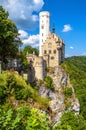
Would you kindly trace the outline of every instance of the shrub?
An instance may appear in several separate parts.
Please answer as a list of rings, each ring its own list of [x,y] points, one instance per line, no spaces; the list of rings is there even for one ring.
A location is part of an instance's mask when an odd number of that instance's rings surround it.
[[[67,97],[71,97],[72,95],[72,88],[68,87],[64,88],[64,95]]]
[[[50,76],[46,76],[44,80],[45,82],[45,84],[49,89],[54,90],[54,87],[52,78]]]
[[[29,96],[30,98],[32,93],[28,90],[30,89],[25,88],[27,89],[21,89],[20,91],[18,90],[19,91],[16,90],[14,94],[15,98],[18,100],[27,100]]]
[[[1,104],[4,100],[6,95],[6,92],[3,87],[0,86],[0,102]]]
[[[3,73],[0,75],[0,82],[1,80],[0,85],[0,103],[2,102],[6,104],[6,101],[8,100],[10,103],[11,99],[10,97],[12,97],[14,101],[15,99],[17,100],[21,100],[26,101],[29,97],[34,101],[32,102],[37,102],[39,106],[40,107],[44,109],[45,108],[48,106],[48,99],[44,98],[43,98],[38,94],[37,87],[35,84],[32,84],[36,86],[31,87],[29,84],[26,84],[25,80],[17,73],[14,71],[7,71]],[[13,102],[12,100],[11,104]],[[7,100],[5,100],[6,98]],[[11,106],[10,104],[9,106]]]

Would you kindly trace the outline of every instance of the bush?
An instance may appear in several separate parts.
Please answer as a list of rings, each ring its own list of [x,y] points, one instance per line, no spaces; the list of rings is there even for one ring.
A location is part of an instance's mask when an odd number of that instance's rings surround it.
[[[45,82],[45,84],[49,89],[54,90],[54,87],[52,78],[50,76],[46,76],[44,80]]]
[[[26,84],[25,80],[17,73],[14,71],[9,71],[2,73],[0,76],[0,82],[1,80],[0,85],[0,103],[2,102],[6,104],[6,100],[5,99],[9,100],[9,101],[12,105],[14,99],[19,100],[19,103],[22,99],[24,101],[28,100],[29,96],[32,100],[32,101],[38,103],[39,107],[44,108],[42,109],[46,109],[46,108],[49,104],[48,99],[44,98],[43,98],[38,94],[37,87],[35,86],[32,87],[28,84]],[[11,100],[11,96],[13,99],[13,100]]]
[[[80,115],[75,115],[75,113],[73,112],[67,111],[69,112],[65,112],[62,116],[59,123],[52,129],[55,130],[86,130],[86,124],[83,117]]]
[[[6,95],[6,92],[3,87],[0,86],[0,102],[1,104],[4,100]]]
[[[64,95],[67,97],[71,97],[72,95],[72,88],[68,87],[64,88]]]
[[[30,98],[31,96],[31,91],[30,93],[29,89],[25,88],[27,89],[23,89],[19,90],[17,89],[14,94],[15,98],[18,100],[27,100],[29,96]],[[17,92],[17,90],[18,90],[18,91]]]

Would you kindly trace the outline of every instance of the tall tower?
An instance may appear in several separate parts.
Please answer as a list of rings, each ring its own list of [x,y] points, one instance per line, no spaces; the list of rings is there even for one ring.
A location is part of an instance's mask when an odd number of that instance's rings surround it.
[[[39,55],[42,56],[42,52],[41,47],[45,41],[50,31],[50,13],[46,11],[42,11],[44,12],[40,12],[39,16],[40,18],[40,22],[39,27],[40,31],[39,35],[40,33],[40,49],[39,47],[40,51]]]

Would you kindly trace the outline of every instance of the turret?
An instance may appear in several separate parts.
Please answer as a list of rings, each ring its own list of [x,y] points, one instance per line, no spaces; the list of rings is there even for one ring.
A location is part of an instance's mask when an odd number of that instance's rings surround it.
[[[41,11],[39,15],[40,21],[39,27],[40,31],[40,51],[39,55],[42,56],[42,52],[41,48],[46,39],[49,34],[50,30],[50,16],[49,12],[45,11],[42,12]]]

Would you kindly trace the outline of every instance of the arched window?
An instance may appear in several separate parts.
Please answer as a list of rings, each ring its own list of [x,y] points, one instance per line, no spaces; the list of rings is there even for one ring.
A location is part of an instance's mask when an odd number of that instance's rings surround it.
[[[55,53],[53,54],[56,54],[56,50],[52,51]]]
[[[42,24],[41,28],[44,29],[44,26]]]
[[[49,50],[49,54],[51,54],[51,50]]]

